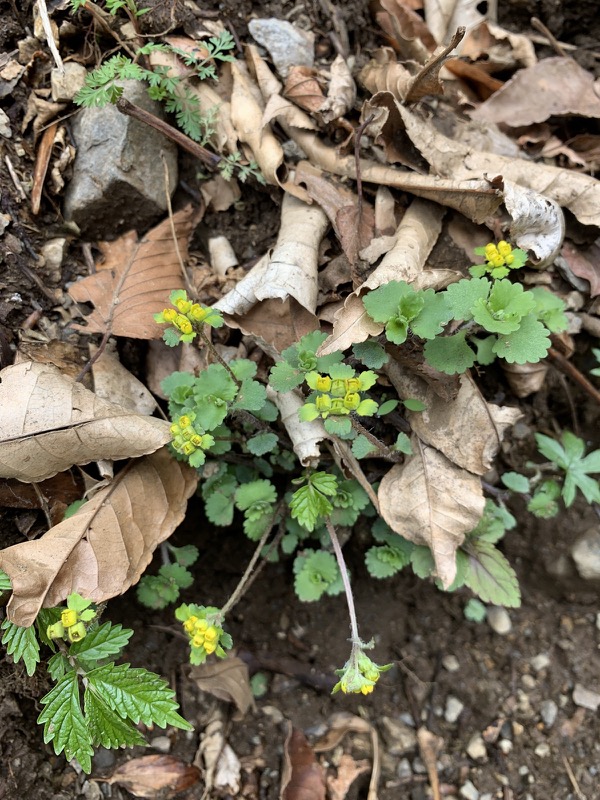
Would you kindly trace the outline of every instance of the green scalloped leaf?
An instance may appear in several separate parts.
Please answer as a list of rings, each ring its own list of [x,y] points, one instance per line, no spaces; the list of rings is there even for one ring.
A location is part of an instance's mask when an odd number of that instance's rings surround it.
[[[464,372],[475,364],[475,354],[466,341],[466,332],[462,331],[450,336],[441,336],[426,342],[424,349],[424,355],[428,363],[437,370],[446,374],[451,375]]]
[[[410,323],[410,327],[414,334],[424,339],[432,339],[443,331],[444,326],[453,318],[453,309],[451,308],[446,294],[442,292],[436,294],[433,289],[428,289],[422,293],[425,303],[424,307],[416,318]]]
[[[512,333],[504,335],[500,334],[493,350],[499,357],[503,358],[509,363],[523,364],[528,363],[537,363],[546,356],[550,345],[549,333],[543,324],[530,314],[522,319],[518,330]]]
[[[491,287],[490,281],[485,278],[474,278],[472,279],[463,279],[448,286],[445,292],[450,309],[452,309],[453,319],[467,321],[473,319],[473,314],[472,310],[479,299],[487,300]]]
[[[261,456],[269,452],[271,452],[278,446],[278,438],[276,434],[268,431],[262,431],[246,441],[246,444],[250,453],[256,456]]]
[[[354,356],[365,365],[368,369],[379,369],[389,361],[389,356],[382,345],[375,341],[364,341],[366,342],[356,343],[352,346]]]
[[[522,601],[517,577],[513,569],[503,554],[492,544],[480,539],[470,540],[466,549],[469,560],[469,566],[465,580],[465,584],[484,602],[507,607],[518,607]]]

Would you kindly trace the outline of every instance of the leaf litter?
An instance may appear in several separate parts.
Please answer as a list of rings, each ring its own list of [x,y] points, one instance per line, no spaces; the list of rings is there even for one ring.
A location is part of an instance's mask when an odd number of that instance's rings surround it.
[[[321,354],[353,345],[381,332],[382,327],[366,317],[360,297],[390,280],[405,280],[418,287],[442,288],[462,274],[433,264],[430,256],[450,226],[448,207],[454,220],[488,226],[490,239],[503,230],[527,251],[542,276],[561,253],[574,275],[589,283],[591,296],[598,294],[595,243],[580,240],[562,209],[568,209],[584,226],[600,227],[598,183],[592,176],[565,167],[558,156],[552,165],[468,146],[445,132],[442,113],[426,99],[436,93],[458,107],[455,89],[440,67],[459,45],[458,26],[468,28],[458,52],[494,73],[512,68],[514,77],[482,104],[475,102],[471,117],[519,128],[574,114],[596,117],[592,76],[568,58],[548,58],[536,63],[531,41],[486,22],[474,1],[425,2],[425,21],[413,10],[419,3],[377,0],[372,11],[399,59],[384,50],[357,76],[340,55],[325,71],[293,67],[282,96],[280,83],[253,47],[232,65],[229,97],[212,96],[221,106],[213,141],[220,153],[232,152],[239,142],[258,163],[269,185],[285,190],[278,241],[228,294],[216,300],[235,326],[273,358],[301,335],[318,326],[320,281],[328,250],[337,247],[352,267],[341,305]],[[132,413],[124,396],[115,404],[115,389],[101,389],[98,361],[96,396],[52,370],[33,364],[3,370],[1,388],[12,415],[0,447],[3,476],[36,482],[93,460],[135,458],[107,487],[101,488],[76,514],[33,543],[25,542],[0,552],[0,566],[14,580],[8,618],[27,625],[40,607],[58,603],[74,590],[99,602],[121,593],[138,580],[158,544],[170,535],[183,516],[197,478],[160,448],[167,442],[166,423],[152,417],[149,403]],[[401,397],[423,399],[427,411],[405,414],[412,428],[412,454],[384,474],[377,494],[382,515],[395,532],[432,550],[439,578],[447,588],[454,578],[455,552],[482,515],[484,498],[480,478],[489,468],[509,427],[521,416],[518,408],[486,402],[472,375],[465,375],[455,391],[443,376],[424,376],[419,359],[411,365],[394,361],[381,373],[380,382],[389,379]],[[181,263],[189,261],[188,242],[201,214],[192,205],[174,215],[177,243],[172,240],[170,219],[143,235],[133,232],[100,247],[104,257],[96,273],[74,283],[68,291],[74,300],[95,307],[79,331],[151,340],[161,335],[151,316],[163,308],[169,291],[186,285]],[[325,785],[305,741],[294,731],[287,745],[286,800],[324,797]],[[299,399],[292,394],[279,397],[282,418],[302,464],[318,463],[321,443],[331,438],[317,424],[291,424]],[[375,117],[364,129],[360,160],[323,138],[323,124],[341,121],[356,126],[354,76],[372,97],[361,95],[363,123]],[[382,237],[368,198],[380,187],[391,187],[400,220],[394,232]],[[369,486],[360,466],[337,442],[337,458]],[[276,122],[306,159],[290,158],[274,128]],[[554,68],[562,78],[544,94],[534,89]],[[424,99],[428,114],[405,106]],[[142,491],[147,507],[132,502]],[[214,203],[224,210],[232,197]],[[362,770],[348,763],[348,776]]]

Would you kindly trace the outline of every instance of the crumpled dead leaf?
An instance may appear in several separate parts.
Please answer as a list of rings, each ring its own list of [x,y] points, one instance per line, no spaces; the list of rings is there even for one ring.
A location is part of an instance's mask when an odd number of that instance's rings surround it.
[[[530,38],[526,35],[507,30],[488,20],[485,20],[469,31],[462,43],[460,53],[462,57],[470,59],[491,74],[495,74],[499,72],[513,71],[517,68],[530,67],[537,63],[537,58],[535,48]]]
[[[325,100],[325,96],[320,83],[317,77],[317,71],[314,67],[302,66],[292,66],[287,77],[284,89],[284,96],[291,100],[301,108],[309,112],[319,112]]]
[[[93,364],[92,371],[94,382],[94,393],[97,397],[134,413],[149,416],[156,410],[157,404],[155,399],[143,383],[121,364],[115,347],[111,349],[110,344]],[[99,349],[94,345],[90,344],[90,354],[93,358]]]
[[[437,43],[441,44],[447,41],[453,31],[460,27],[470,29],[476,26],[485,18],[479,9],[480,4],[479,0],[424,0],[425,18],[428,27]]]
[[[390,361],[387,366],[386,373],[401,399],[415,398],[427,405],[423,412],[407,412],[412,429],[423,442],[441,451],[450,461],[475,474],[482,475],[490,469],[493,460],[499,450],[505,431],[523,415],[518,408],[490,404],[486,402],[472,377],[468,374],[461,375],[459,393],[452,399],[442,398],[420,377],[400,367],[396,361]]]
[[[72,325],[75,329],[90,333],[104,333],[108,330],[115,335],[143,339],[159,339],[165,329],[153,320],[153,314],[158,313],[167,305],[170,292],[184,287],[179,258],[172,234],[171,221],[166,219],[139,240],[136,231],[130,231],[114,241],[98,244],[105,260],[98,264],[96,273],[80,280],[69,286],[69,293],[76,302],[91,302],[95,308],[86,318],[86,325]],[[199,210],[190,205],[173,215],[179,253],[185,263],[188,253],[188,240],[201,217]]]
[[[600,118],[600,83],[594,79],[594,75],[578,65],[574,59],[567,57],[552,57],[543,60],[528,68],[520,70],[498,91],[471,113],[472,118],[487,122],[495,122],[516,128],[542,122],[554,116],[579,116],[587,118]]]
[[[179,759],[169,755],[150,755],[132,759],[120,765],[107,780],[108,785],[118,784],[136,797],[147,798],[160,798],[166,800],[198,783],[200,779],[200,773],[197,767],[187,764]]]
[[[416,12],[411,4],[402,0],[371,0],[369,6],[371,13],[388,38],[389,43],[402,58],[424,64],[429,56],[429,52],[434,50],[437,43],[428,27],[421,16]]]
[[[326,98],[319,110],[324,123],[329,123],[345,115],[353,106],[356,99],[356,87],[350,69],[342,56],[338,54],[330,66],[331,76]]]
[[[200,743],[194,759],[194,764],[199,767],[203,766],[204,788],[204,795],[208,796],[212,795],[214,789],[217,796],[235,796],[239,793],[241,777],[241,763],[231,746],[227,743],[225,734],[226,724],[225,716],[221,708],[216,708],[212,713],[210,719],[200,737]]]
[[[53,365],[30,362],[24,362],[5,368],[0,374],[0,405],[3,409],[2,440],[0,444],[0,475],[5,478],[15,478],[27,482],[39,482],[75,465],[80,465],[102,459],[115,460],[144,455],[159,449],[172,439],[168,422],[128,411],[117,405],[101,399],[81,385],[62,375]]]
[[[16,544],[0,551],[0,568],[11,577],[13,592],[7,607],[7,617],[18,626],[30,626],[41,608],[59,605],[73,591],[98,603],[121,594],[137,582],[150,562],[155,548],[172,534],[184,517],[188,498],[194,493],[198,480],[197,473],[186,465],[176,461],[164,447],[152,454],[130,462],[109,485],[101,489],[72,516],[52,528],[38,540]]]
[[[365,760],[357,761],[350,755],[345,753],[341,755],[337,768],[337,776],[327,776],[327,786],[330,800],[346,800],[350,787],[359,776],[370,771],[370,763]]]
[[[314,753],[302,731],[292,727],[292,723],[288,723],[288,732],[284,748],[284,758],[281,779],[280,800],[325,800],[326,794],[326,788],[323,770],[317,761]]]
[[[201,691],[210,693],[222,700],[233,703],[236,708],[233,716],[233,720],[241,720],[250,708],[254,706],[254,701],[250,685],[247,665],[239,658],[230,655],[227,659],[191,667],[189,677]]]
[[[404,465],[395,465],[382,479],[378,493],[381,515],[392,529],[416,544],[428,546],[432,552],[438,576],[446,590],[456,577],[456,551],[464,540],[465,534],[474,529],[483,513],[485,502],[479,477],[449,461],[441,452],[423,443],[415,434],[411,439],[413,454],[406,457]]]
[[[561,254],[564,259],[571,270],[578,278],[582,278],[590,283],[590,296],[593,297],[600,295],[600,237],[591,245],[585,249],[578,247],[569,241],[565,242],[562,249]]]

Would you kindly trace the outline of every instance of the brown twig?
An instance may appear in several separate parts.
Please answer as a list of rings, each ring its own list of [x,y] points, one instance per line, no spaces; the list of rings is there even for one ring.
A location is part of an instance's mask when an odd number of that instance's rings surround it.
[[[362,424],[353,414],[350,417],[351,423],[356,432],[366,437],[370,443],[374,445],[382,456],[386,459],[398,463],[401,459],[400,454],[392,450],[367,429]]]
[[[550,347],[548,351],[548,356],[556,368],[570,377],[594,399],[600,405],[600,391],[566,358],[554,348]]]
[[[170,183],[170,178],[168,166],[164,153],[161,149],[160,156],[163,164],[164,176],[165,194],[167,207],[171,230],[172,237],[182,276],[187,291],[192,298],[196,295],[195,290],[191,283],[180,251],[173,215],[169,185]]]
[[[209,167],[215,169],[222,160],[221,156],[214,154],[177,129],[155,115],[132,103],[122,96],[116,103],[117,109],[122,113],[130,116],[152,127],[173,141],[183,149],[196,157]]]
[[[372,114],[358,126],[355,131],[354,154],[355,158],[358,201],[358,226],[360,229],[363,206],[363,201],[362,180],[360,162],[360,141],[364,132],[373,120],[375,115]]]
[[[103,10],[90,0],[88,0],[83,8],[91,15],[95,22],[118,43],[120,48],[124,49],[131,57],[132,59],[136,59],[136,53],[121,38],[118,34],[105,19]],[[136,27],[134,23],[134,29]]]
[[[532,27],[534,28],[544,35],[548,40],[550,44],[555,50],[558,55],[562,57],[568,57],[562,46],[543,22],[536,17],[532,17],[530,21]]]

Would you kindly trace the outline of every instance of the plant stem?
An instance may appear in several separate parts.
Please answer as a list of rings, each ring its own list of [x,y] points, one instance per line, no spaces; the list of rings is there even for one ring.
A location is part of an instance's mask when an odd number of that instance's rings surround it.
[[[352,589],[348,575],[346,566],[341,547],[334,527],[329,516],[325,520],[327,530],[331,540],[340,571],[345,592],[350,619],[351,639],[353,647],[361,644],[360,640],[357,620]]]
[[[352,426],[356,432],[366,437],[378,450],[384,458],[397,463],[401,460],[400,454],[392,450],[369,431],[362,425],[354,414],[350,414],[350,419]]]
[[[196,328],[197,332],[204,343],[209,349],[214,358],[225,368],[236,385],[238,389],[241,388],[241,381],[236,377],[228,363],[226,362],[218,352],[213,344],[201,328]]]

